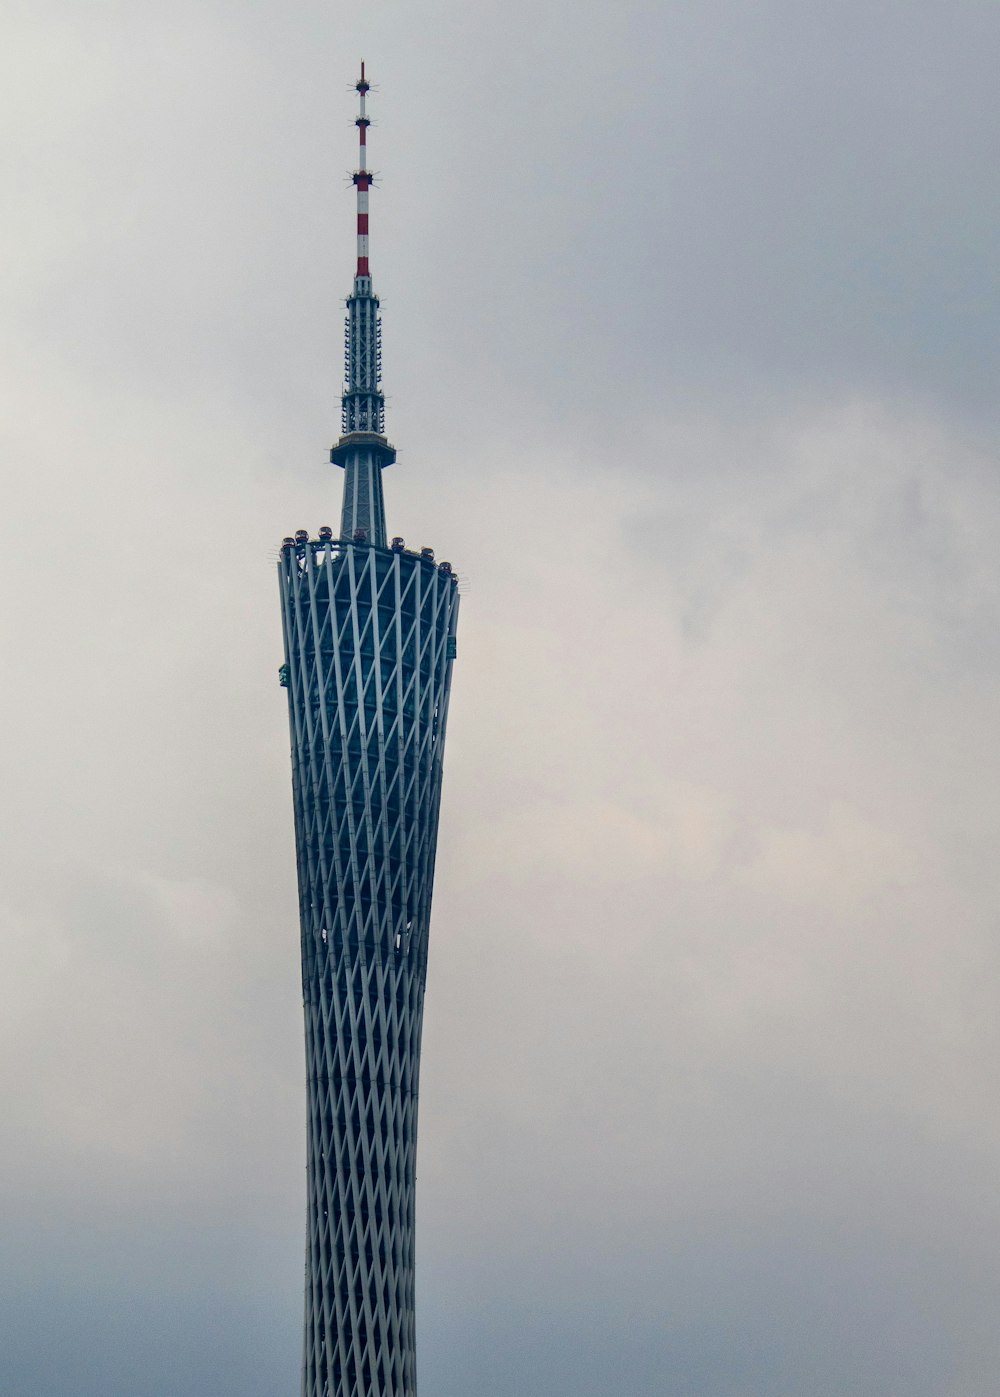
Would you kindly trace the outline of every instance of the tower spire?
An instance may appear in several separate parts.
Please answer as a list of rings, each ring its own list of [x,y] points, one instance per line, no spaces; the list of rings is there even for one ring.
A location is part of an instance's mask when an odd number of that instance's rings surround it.
[[[354,119],[359,133],[359,164],[352,177],[357,196],[357,263],[352,294],[348,297],[345,336],[345,385],[342,397],[342,436],[331,451],[331,461],[345,469],[341,538],[385,548],[387,541],[381,470],[394,461],[397,454],[384,435],[384,396],[381,390],[381,325],[378,299],[372,289],[369,254],[369,193],[373,179],[367,164],[367,131],[370,121],[366,109],[366,95],[370,90],[363,61],[355,87],[359,95],[359,115]]]
[[[369,277],[368,208],[368,193],[371,181],[367,165],[367,129],[370,123],[366,110],[366,95],[370,88],[365,76],[365,65],[362,59],[360,80],[355,85],[359,95],[359,114],[355,121],[359,134],[359,157],[358,168],[353,177],[357,192],[357,276]]]

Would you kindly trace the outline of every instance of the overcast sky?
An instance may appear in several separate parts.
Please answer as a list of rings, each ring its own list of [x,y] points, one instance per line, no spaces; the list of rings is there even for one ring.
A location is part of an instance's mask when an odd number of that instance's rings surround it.
[[[326,460],[339,424],[342,305],[353,271],[354,76],[363,56],[372,79],[372,259],[383,306],[389,429],[400,457],[385,479],[390,528],[452,560],[463,580],[425,1022],[418,1194],[418,1355],[422,1397],[997,1397],[1000,1356],[1000,1130],[996,1113],[1000,982],[1000,686],[999,9],[994,0],[548,0],[373,0],[351,12],[322,0],[8,0],[0,49],[5,214],[0,261],[3,409],[0,982],[0,1391],[13,1397],[270,1397],[298,1393],[304,1233],[304,1079],[287,726],[274,561],[283,534],[338,521],[341,476]]]

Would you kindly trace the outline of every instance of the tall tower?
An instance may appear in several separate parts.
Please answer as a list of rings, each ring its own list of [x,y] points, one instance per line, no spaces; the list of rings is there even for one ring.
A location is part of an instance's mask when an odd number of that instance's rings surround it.
[[[347,300],[345,385],[342,397],[342,434],[330,458],[346,472],[340,537],[325,525],[314,539],[305,529],[283,541],[279,566],[285,652],[280,681],[288,688],[301,940],[307,1079],[307,1223],[303,1397],[413,1397],[416,1391],[414,1316],[414,1191],[420,1043],[445,734],[458,608],[457,580],[448,563],[435,563],[432,549],[408,550],[399,537],[387,545],[381,473],[396,457],[384,434],[379,305],[372,289],[368,248],[367,83],[363,64],[359,81],[358,258],[352,292]]]

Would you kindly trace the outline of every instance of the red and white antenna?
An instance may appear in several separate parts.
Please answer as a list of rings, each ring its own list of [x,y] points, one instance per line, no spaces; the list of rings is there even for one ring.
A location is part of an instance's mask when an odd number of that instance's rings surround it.
[[[369,235],[368,191],[371,185],[371,176],[367,166],[366,133],[370,123],[366,111],[366,94],[371,88],[365,76],[365,66],[362,60],[360,80],[354,85],[359,94],[359,114],[355,121],[359,132],[359,167],[352,177],[357,190],[357,277],[370,277],[369,262]]]

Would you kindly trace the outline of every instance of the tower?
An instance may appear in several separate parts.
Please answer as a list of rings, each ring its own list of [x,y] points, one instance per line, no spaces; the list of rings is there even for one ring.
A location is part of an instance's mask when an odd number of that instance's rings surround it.
[[[458,609],[457,580],[448,563],[435,563],[432,549],[409,550],[399,537],[387,544],[381,473],[396,457],[384,434],[379,303],[372,289],[368,248],[367,83],[363,64],[358,82],[360,157],[353,179],[357,192],[357,269],[347,306],[342,431],[330,459],[345,470],[340,536],[327,526],[283,540],[279,565],[285,656],[280,679],[288,691],[299,902],[307,1079],[307,1233],[302,1397],[412,1397],[416,1390],[414,1328],[414,1192],[420,1043],[445,734]]]

